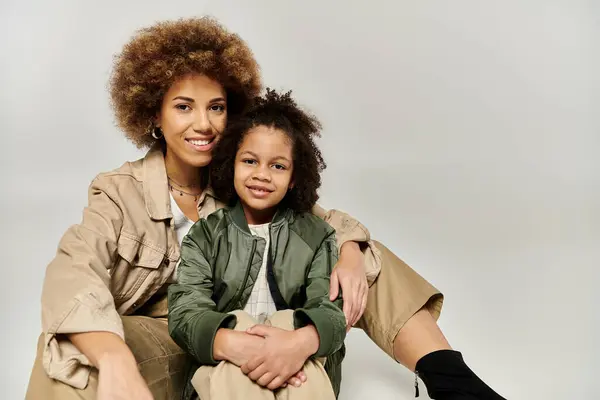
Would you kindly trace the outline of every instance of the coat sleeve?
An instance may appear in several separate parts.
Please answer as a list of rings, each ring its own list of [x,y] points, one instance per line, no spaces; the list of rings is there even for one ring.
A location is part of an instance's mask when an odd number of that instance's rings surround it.
[[[357,242],[360,246],[364,256],[366,276],[369,286],[375,281],[378,276],[381,269],[381,254],[379,250],[371,239],[370,233],[366,227],[347,213],[334,209],[330,210],[326,210],[317,204],[312,208],[312,214],[322,219],[335,229],[336,233],[338,251],[341,251],[343,244],[349,241]]]
[[[97,331],[111,332],[124,339],[122,321],[115,307],[113,295],[110,290],[110,278],[108,270],[112,267],[117,256],[117,244],[123,222],[123,214],[115,196],[111,195],[111,185],[107,178],[100,175],[91,183],[88,193],[88,206],[84,209],[81,223],[71,226],[61,238],[56,255],[47,267],[43,285],[41,302],[42,314],[42,327],[44,334],[43,365],[49,377],[79,389],[86,388],[91,366],[89,360],[66,338],[64,334]]]
[[[234,315],[216,311],[216,305],[212,298],[213,294],[213,260],[211,256],[213,243],[212,233],[205,220],[201,218],[190,230],[183,240],[181,250],[181,256],[177,274],[177,283],[171,284],[168,289],[168,322],[169,332],[174,341],[183,349],[196,358],[201,365],[215,365],[219,362],[214,359],[213,348],[214,341],[217,331],[221,328],[234,328],[237,320]]]
[[[326,357],[334,353],[342,347],[346,334],[346,321],[342,309],[342,298],[341,293],[333,303],[329,299],[330,276],[333,267],[337,261],[338,255],[336,244],[335,233],[332,232],[321,244],[317,250],[313,259],[307,275],[306,293],[307,299],[303,307],[294,311],[294,324],[296,329],[311,324],[315,326],[319,336],[319,347],[315,355],[317,357]]]

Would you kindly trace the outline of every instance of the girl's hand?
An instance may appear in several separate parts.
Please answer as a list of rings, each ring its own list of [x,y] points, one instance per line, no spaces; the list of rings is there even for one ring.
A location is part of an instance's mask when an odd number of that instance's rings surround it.
[[[318,334],[313,326],[309,326],[293,331],[289,331],[274,327],[262,325],[256,325],[248,330],[250,334],[263,337],[265,342],[260,354],[249,361],[241,367],[242,372],[258,384],[269,389],[274,390],[282,386],[292,378],[300,373],[307,359],[318,350],[319,342]]]

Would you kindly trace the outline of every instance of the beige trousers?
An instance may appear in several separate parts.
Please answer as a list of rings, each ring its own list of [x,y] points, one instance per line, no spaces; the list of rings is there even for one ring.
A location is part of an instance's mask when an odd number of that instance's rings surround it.
[[[393,358],[393,344],[396,336],[408,319],[425,305],[437,320],[442,309],[443,297],[441,293],[382,244],[375,242],[382,255],[382,269],[374,284],[369,289],[367,306],[363,316],[355,326],[364,330],[373,342]],[[133,352],[143,376],[147,381],[156,400],[179,399],[185,384],[185,369],[187,357],[172,340],[168,333],[166,318],[153,318],[138,316],[127,316],[123,318],[126,341]],[[49,378],[44,371],[42,363],[43,337],[41,335],[35,362],[30,379],[26,400],[49,399],[69,400],[74,399],[95,400],[97,387],[97,371],[93,370],[87,387],[83,390],[79,390]],[[166,300],[162,311],[156,314],[162,316],[166,315]],[[155,315],[149,312],[144,315]],[[202,379],[200,374],[196,379]]]
[[[180,399],[184,388],[187,383],[188,363],[192,360],[169,337],[166,318],[152,318],[144,316],[123,316],[122,320],[124,326],[126,342],[132,351],[138,363],[138,368],[148,384],[155,400],[163,400]],[[26,396],[26,400],[93,400],[97,398],[98,373],[97,369],[92,369],[87,387],[83,390],[77,389],[48,377],[42,365],[43,335],[41,335],[38,344],[38,349],[36,359],[34,363]]]
[[[235,400],[239,399],[254,400],[298,400],[302,399],[311,400],[334,400],[335,396],[329,379],[323,367],[324,359],[308,360],[304,367],[304,371],[307,377],[307,381],[299,387],[288,386],[274,391],[261,387],[245,375],[240,368],[229,362],[223,361],[216,366],[201,366],[192,379],[192,383],[202,400],[215,400],[222,399]],[[293,310],[283,310],[275,313],[266,323],[279,328],[293,331]],[[244,331],[257,323],[250,315],[243,311],[233,311],[237,318],[236,330]]]

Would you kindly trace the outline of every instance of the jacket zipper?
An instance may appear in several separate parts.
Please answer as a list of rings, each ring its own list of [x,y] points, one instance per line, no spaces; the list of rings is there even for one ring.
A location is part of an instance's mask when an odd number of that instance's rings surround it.
[[[245,274],[244,279],[240,288],[235,298],[235,302],[234,300],[232,303],[235,308],[242,295],[245,289],[250,272],[252,264],[252,260],[254,259],[254,255],[256,248],[256,239],[253,238],[252,243],[251,251],[248,263]]]
[[[266,273],[269,290],[274,301],[276,306],[276,310],[289,309],[289,306],[283,297],[277,284],[277,280],[274,267],[274,258],[272,252],[272,248],[273,238],[272,231],[270,228],[269,233],[269,244],[267,254],[268,259],[267,262],[267,269]]]

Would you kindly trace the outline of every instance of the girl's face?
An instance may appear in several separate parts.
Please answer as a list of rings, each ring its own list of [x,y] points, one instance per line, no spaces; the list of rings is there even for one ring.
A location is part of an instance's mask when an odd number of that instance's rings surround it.
[[[243,206],[247,220],[249,224],[260,224],[270,222],[276,210],[277,205],[282,201],[288,190],[293,187],[292,177],[293,173],[292,142],[286,133],[278,129],[265,126],[257,126],[246,134],[236,154],[234,173],[234,184],[235,190]]]
[[[159,114],[157,118],[156,125],[161,128],[166,142],[168,155],[177,159],[185,164],[195,167],[203,167],[208,165],[212,159],[211,152],[218,136],[223,132],[227,121],[226,94],[225,90],[220,83],[204,75],[193,74],[185,76],[174,83],[165,94]]]

